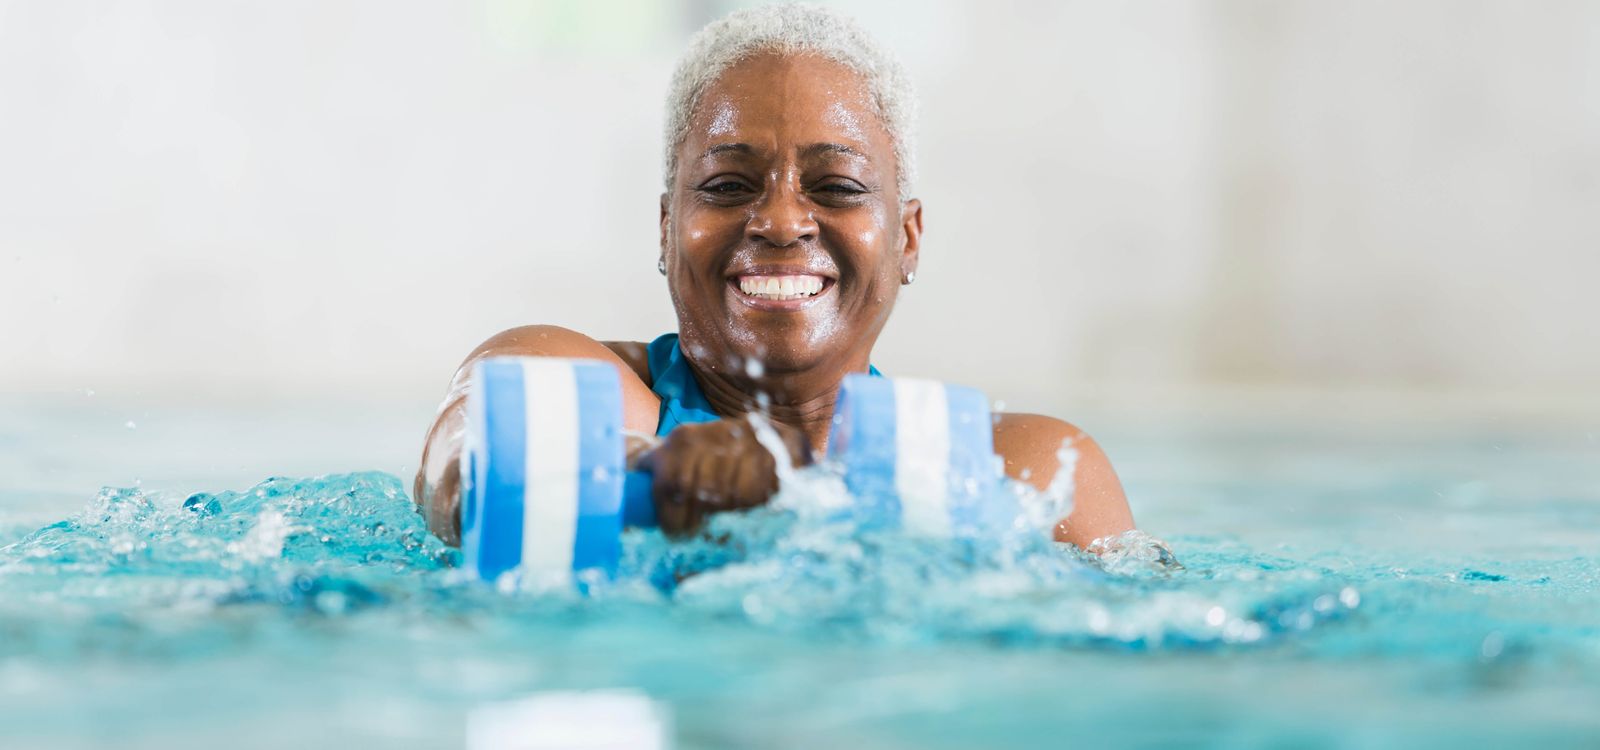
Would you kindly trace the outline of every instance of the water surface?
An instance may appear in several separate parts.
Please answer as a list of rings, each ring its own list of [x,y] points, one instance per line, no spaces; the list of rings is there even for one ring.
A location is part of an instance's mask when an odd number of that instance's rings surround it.
[[[341,746],[353,743],[414,747],[461,746],[466,714],[485,703],[555,689],[634,688],[660,701],[673,714],[678,747],[1036,747],[1097,738],[1138,746],[1595,746],[1600,729],[1600,446],[1582,428],[1412,425],[1384,430],[1253,421],[1153,424],[1099,434],[1126,481],[1142,526],[1165,539],[1182,568],[1159,563],[1138,540],[1096,565],[1027,531],[976,540],[926,541],[812,512],[831,490],[826,476],[797,485],[780,507],[718,520],[709,539],[674,545],[650,532],[629,532],[623,575],[579,597],[569,589],[502,591],[464,580],[452,566],[454,553],[426,533],[406,497],[403,467],[223,484],[265,464],[363,469],[409,443],[377,416],[369,452],[344,446],[362,414],[156,414],[130,430],[115,413],[11,407],[0,527],[0,733],[27,747]],[[202,466],[179,480],[83,491],[86,481],[164,465]],[[301,439],[304,425],[329,418],[345,426]]]

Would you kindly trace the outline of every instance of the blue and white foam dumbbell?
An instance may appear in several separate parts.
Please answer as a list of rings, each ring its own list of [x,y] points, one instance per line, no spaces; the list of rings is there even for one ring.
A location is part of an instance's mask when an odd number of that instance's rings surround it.
[[[621,555],[620,535],[624,526],[656,526],[649,473],[625,471],[620,381],[613,365],[597,361],[503,356],[474,364],[461,464],[461,546],[465,566],[489,581],[512,569],[544,579],[586,569],[615,570]],[[921,534],[944,536],[980,527],[993,509],[986,501],[1000,472],[992,445],[992,424],[986,400],[977,390],[922,380],[851,376],[842,383],[830,438],[829,457],[844,468],[847,488],[865,504],[867,515]]]
[[[872,504],[871,513],[916,534],[943,537],[980,529],[997,519],[1015,518],[1014,509],[997,508],[992,490],[1002,471],[994,451],[991,413],[984,395],[975,389],[926,380],[849,375],[843,380],[835,408],[827,456],[843,468],[846,485],[857,501]]]
[[[654,526],[649,474],[625,471],[621,390],[617,372],[611,365],[598,361],[535,357],[499,357],[475,363],[461,461],[461,546],[465,566],[489,581],[512,569],[543,577],[594,568],[613,571],[620,557],[620,536],[624,525]]]

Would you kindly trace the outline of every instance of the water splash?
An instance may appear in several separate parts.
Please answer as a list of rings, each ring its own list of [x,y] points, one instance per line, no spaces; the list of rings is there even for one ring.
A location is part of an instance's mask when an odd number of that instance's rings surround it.
[[[541,618],[646,606],[689,616],[811,635],[905,642],[954,640],[1147,648],[1181,648],[1256,643],[1312,629],[1356,610],[1360,597],[1345,583],[1289,574],[1258,577],[1248,589],[1181,566],[1167,544],[1139,531],[1096,541],[1087,554],[1050,540],[1055,518],[1038,508],[1058,509],[1061,500],[1009,482],[995,488],[1023,512],[991,533],[950,538],[921,537],[858,512],[838,473],[822,465],[786,475],[783,490],[766,508],[714,517],[703,532],[686,541],[674,541],[651,529],[625,532],[623,561],[615,578],[586,574],[579,584],[503,581],[499,592],[468,579],[453,567],[458,554],[428,534],[397,478],[379,473],[268,480],[246,491],[169,495],[133,489],[106,489],[79,513],[0,549],[0,587],[11,611],[42,604],[120,620],[158,613],[252,606],[285,616],[343,616],[374,608]],[[48,622],[40,619],[33,640],[47,640]]]

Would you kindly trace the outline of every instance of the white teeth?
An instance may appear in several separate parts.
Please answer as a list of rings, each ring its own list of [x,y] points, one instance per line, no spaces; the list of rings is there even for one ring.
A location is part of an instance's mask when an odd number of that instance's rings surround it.
[[[819,293],[824,285],[823,277],[810,275],[760,276],[739,276],[739,288],[744,294],[758,298],[782,300],[801,299],[813,296]]]

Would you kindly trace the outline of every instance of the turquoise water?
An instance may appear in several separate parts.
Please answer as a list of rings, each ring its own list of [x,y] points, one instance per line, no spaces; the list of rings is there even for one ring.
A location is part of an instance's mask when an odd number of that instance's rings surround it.
[[[455,554],[424,531],[397,476],[379,471],[267,480],[246,489],[125,487],[51,500],[52,523],[21,479],[0,490],[0,553],[0,731],[7,747],[149,746],[462,746],[466,716],[482,704],[557,689],[630,688],[656,699],[672,716],[677,747],[1038,747],[1093,740],[1133,746],[1388,747],[1600,744],[1600,475],[1600,446],[1585,429],[1417,426],[1381,433],[1363,428],[1256,427],[1177,424],[1100,437],[1118,462],[1143,527],[1166,540],[1170,556],[1146,538],[1127,538],[1096,562],[1050,543],[1025,523],[1007,537],[938,542],[839,521],[826,507],[843,501],[835,479],[819,471],[793,482],[774,508],[718,519],[704,540],[672,545],[655,533],[629,532],[623,574],[579,597],[568,588],[499,591],[464,579],[451,565]],[[0,440],[15,455],[42,455],[37,443],[12,432]]]

